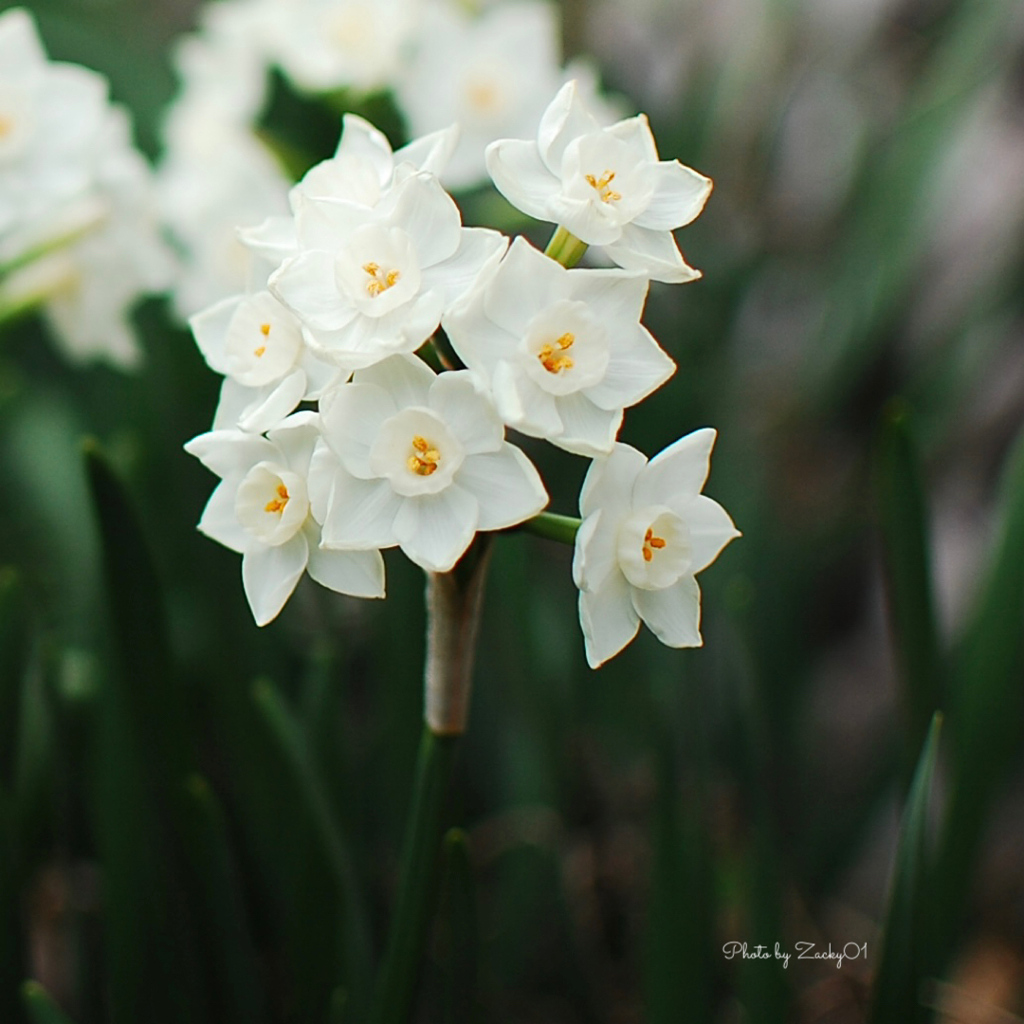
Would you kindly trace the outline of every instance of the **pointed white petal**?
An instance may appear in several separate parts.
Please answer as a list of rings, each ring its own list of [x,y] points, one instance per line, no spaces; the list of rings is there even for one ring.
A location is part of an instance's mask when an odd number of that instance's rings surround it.
[[[621,238],[617,243],[605,245],[605,251],[609,258],[624,269],[638,271],[648,274],[654,280],[666,283],[687,283],[703,276],[700,271],[686,264],[671,233],[667,231],[656,231],[633,224],[623,226]]]
[[[479,504],[479,530],[491,530],[502,529],[524,521],[539,513],[548,503],[549,497],[537,470],[520,449],[505,441],[499,451],[469,456],[457,474],[457,483],[475,496]]]
[[[398,543],[393,527],[394,521],[404,499],[395,494],[387,480],[362,480],[339,471],[334,476],[329,508],[322,527],[322,545],[327,548],[376,549],[390,547]]]
[[[646,275],[614,269],[601,269],[587,268],[568,271],[569,298],[587,303],[595,317],[607,324],[639,321],[645,304],[649,285]]]
[[[580,496],[580,515],[585,518],[599,509],[604,510],[607,518],[617,521],[629,514],[633,506],[634,485],[647,463],[646,457],[634,448],[622,443],[616,443],[611,453],[594,460],[584,480]]]
[[[486,314],[491,320],[517,339],[524,333],[531,318],[539,311],[561,299],[568,298],[570,294],[570,282],[567,271],[557,263],[533,247],[519,235],[509,248],[485,294],[484,303]]]
[[[184,445],[184,450],[199,459],[204,465],[219,476],[242,475],[259,461],[272,461],[277,453],[275,447],[265,438],[238,430],[218,430],[199,435]]]
[[[605,409],[618,409],[635,405],[667,381],[675,371],[676,364],[660,347],[647,330],[640,325],[631,325],[631,329],[618,332],[611,350],[609,364],[602,380],[586,390],[585,394],[598,406]]]
[[[386,389],[375,383],[359,381],[343,385],[329,394],[321,404],[321,414],[324,439],[341,460],[348,472],[363,479],[369,479],[375,476],[369,466],[369,450],[383,423],[398,411],[393,397]]]
[[[335,278],[333,254],[320,250],[313,250],[301,253],[287,260],[270,278],[269,287],[272,293],[291,309],[308,326],[314,330],[338,331],[351,322],[356,313],[344,295],[339,292]]]
[[[550,204],[560,190],[560,182],[543,162],[536,144],[528,141],[507,139],[491,143],[486,150],[487,170],[497,188],[513,206],[540,220],[550,220],[548,212]]]
[[[631,587],[633,601],[636,611],[661,642],[673,648],[702,646],[703,642],[700,633],[700,589],[693,576],[686,575],[674,584],[662,590],[647,590]]]
[[[548,437],[554,444],[576,454],[592,456],[610,452],[623,419],[623,411],[621,407],[608,410],[600,408],[583,393],[577,393],[556,397],[555,405],[563,424],[563,432],[558,436]]]
[[[546,438],[558,436],[563,432],[563,423],[558,413],[554,397],[538,387],[515,367],[509,363],[502,361],[496,365],[491,382],[492,392],[499,415],[505,423],[525,433]]]
[[[368,121],[352,113],[346,113],[342,119],[342,130],[335,156],[364,161],[373,167],[381,184],[390,178],[393,168],[393,160],[391,147],[386,137]]]
[[[495,230],[483,228],[462,228],[457,251],[444,261],[425,267],[422,272],[423,289],[437,289],[443,296],[447,308],[468,292],[491,261],[500,259],[508,243],[507,238]]]
[[[307,571],[311,578],[321,585],[336,592],[364,598],[383,598],[385,594],[385,573],[383,560],[378,550],[329,550],[320,548],[311,543]]]
[[[653,197],[644,212],[635,218],[634,223],[641,227],[659,231],[675,229],[689,224],[699,215],[712,191],[713,184],[711,180],[698,172],[676,161],[658,163],[656,170],[657,182]]]
[[[598,591],[612,571],[619,571],[616,555],[617,537],[615,520],[607,519],[604,510],[598,510],[583,520],[576,534],[572,571],[574,583],[581,590]]]
[[[476,531],[479,507],[476,498],[467,491],[454,484],[436,494],[405,498],[394,520],[394,532],[403,550],[410,559],[428,571],[446,572],[451,569],[468,547]]]
[[[676,505],[691,500],[700,493],[709,474],[711,453],[717,434],[713,428],[701,428],[679,439],[652,459],[637,480],[634,492],[636,505]]]
[[[277,446],[288,468],[304,478],[308,475],[310,460],[315,446],[320,439],[320,419],[317,413],[307,410],[292,415],[283,420],[268,433],[268,439]]]
[[[300,531],[284,544],[272,547],[262,546],[252,548],[243,555],[242,565],[243,587],[257,626],[264,626],[277,616],[293,592],[306,566],[308,557],[308,544],[304,533]]]
[[[246,389],[250,394],[251,398],[238,420],[238,426],[244,430],[257,433],[269,430],[294,411],[305,395],[307,382],[305,373],[301,369],[293,372],[275,384],[256,389]]]
[[[560,172],[563,154],[567,145],[577,137],[601,130],[595,119],[586,109],[580,99],[575,81],[569,81],[562,86],[542,116],[539,126],[537,147],[542,162],[556,175]]]
[[[680,510],[690,532],[692,565],[691,572],[697,574],[713,562],[728,543],[741,535],[733,523],[730,516],[720,504],[704,495],[698,495],[695,499]]]
[[[447,128],[432,132],[412,141],[394,153],[395,164],[408,162],[418,169],[441,176],[458,143],[459,137],[459,125],[453,124]]]
[[[241,295],[235,295],[218,302],[190,318],[189,323],[198,348],[212,371],[222,374],[228,373],[225,355],[225,348],[229,324],[234,313],[245,297]]]
[[[235,510],[235,498],[237,490],[237,481],[222,481],[213,492],[203,512],[197,528],[206,536],[232,550],[240,553],[244,551],[251,541],[251,537],[239,523]]]
[[[396,409],[400,409],[415,405],[425,406],[428,402],[429,391],[437,376],[434,372],[424,361],[413,355],[396,355],[357,372],[355,376],[355,381],[373,383],[384,389],[391,397]]]
[[[609,576],[602,587],[595,591],[581,591],[579,598],[579,612],[581,625],[584,636],[587,661],[591,668],[596,668],[620,652],[636,635],[639,629],[640,619],[633,607],[630,597],[631,587],[619,571]]]
[[[468,455],[485,452],[494,452],[501,447],[504,437],[504,430],[502,422],[488,395],[478,385],[478,378],[470,371],[457,371],[439,374],[431,386],[427,405],[443,419]]]

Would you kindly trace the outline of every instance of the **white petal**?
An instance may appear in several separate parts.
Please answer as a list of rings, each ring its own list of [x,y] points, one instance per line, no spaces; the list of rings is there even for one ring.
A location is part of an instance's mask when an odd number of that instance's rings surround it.
[[[321,585],[336,592],[364,598],[383,598],[385,594],[385,574],[383,558],[378,550],[329,550],[316,547],[311,542],[307,570],[311,578]]]
[[[253,432],[260,432],[269,430],[294,411],[305,395],[307,382],[305,373],[301,369],[293,372],[275,384],[257,389],[247,389],[252,397],[239,418],[238,424],[241,429]]]
[[[334,475],[329,508],[322,527],[322,543],[325,548],[366,549],[391,547],[398,543],[393,527],[394,521],[404,499],[395,494],[388,480],[361,480],[340,471]]]
[[[488,287],[484,299],[485,312],[489,318],[517,339],[523,334],[530,319],[540,310],[570,295],[570,280],[565,269],[529,244],[522,236],[518,236],[513,242]]]
[[[557,174],[561,167],[562,157],[566,146],[577,137],[601,130],[596,120],[586,109],[579,97],[575,81],[569,81],[562,86],[542,116],[539,126],[537,147],[541,158],[547,167]]]
[[[652,163],[658,163],[658,154],[655,141],[646,115],[640,114],[620,121],[604,130],[611,136],[623,142],[646,161]]]
[[[482,293],[476,292],[443,317],[442,324],[455,351],[467,366],[489,377],[499,359],[511,359],[515,357],[518,339],[500,327],[485,314]]]
[[[617,572],[610,575],[604,585],[597,591],[581,591],[579,598],[579,612],[581,625],[584,636],[587,661],[591,668],[596,668],[620,652],[636,635],[639,629],[640,619],[632,605],[629,585],[621,573]]]
[[[321,415],[325,440],[350,473],[365,480],[375,476],[369,466],[369,454],[370,448],[384,422],[398,411],[393,396],[377,383],[360,382],[347,383],[328,395],[321,404]]]
[[[311,456],[315,446],[320,439],[320,419],[317,413],[306,410],[287,417],[268,433],[268,439],[277,446],[288,468],[304,478],[308,475]]]
[[[675,371],[676,364],[660,347],[647,330],[640,325],[632,325],[631,329],[618,332],[611,350],[609,364],[602,380],[584,392],[600,408],[611,409],[629,407],[639,402],[667,381]]]
[[[678,511],[683,517],[690,533],[692,566],[691,571],[695,575],[713,562],[724,547],[733,539],[741,535],[733,523],[730,516],[720,504],[704,495],[698,495],[694,500]]]
[[[251,538],[241,525],[235,511],[235,500],[237,489],[237,480],[220,482],[207,503],[197,528],[206,536],[232,550],[241,553],[249,545]]]
[[[711,453],[717,434],[713,428],[701,428],[679,439],[652,459],[637,479],[634,493],[636,506],[678,504],[691,500],[700,493],[709,474]]]
[[[550,220],[548,212],[550,204],[560,190],[560,181],[544,164],[535,143],[521,140],[504,139],[490,144],[486,150],[487,169],[496,187],[514,207],[540,220]]]
[[[611,453],[594,460],[584,480],[579,500],[580,514],[584,519],[599,509],[605,510],[605,516],[617,521],[629,514],[633,506],[633,495],[635,482],[647,464],[646,457],[634,448],[622,443],[616,443]]]
[[[367,162],[374,168],[382,185],[389,177],[393,169],[393,159],[390,144],[384,135],[366,120],[352,113],[346,113],[342,119],[342,131],[334,157],[342,156]]]
[[[437,288],[444,297],[445,307],[450,306],[469,291],[490,261],[500,259],[508,243],[507,238],[495,230],[483,228],[462,228],[457,251],[442,262],[424,268],[422,272],[423,288]]]
[[[252,548],[243,554],[242,573],[244,590],[257,625],[264,626],[277,616],[292,593],[307,564],[308,556],[308,544],[304,533],[300,531],[284,544],[272,547],[262,546]]]
[[[415,405],[427,405],[429,391],[437,376],[434,372],[424,361],[413,355],[396,355],[357,372],[355,379],[359,382],[375,383],[390,395],[396,408],[400,409]]]
[[[234,313],[245,297],[241,295],[235,295],[218,302],[190,318],[189,323],[198,348],[212,371],[222,374],[228,374],[225,356],[225,347],[229,324]]]
[[[310,462],[307,480],[307,495],[310,505],[310,511],[317,524],[322,524],[326,518],[336,474],[344,472],[336,455],[327,445],[322,437],[315,446]],[[315,545],[311,544],[311,548],[319,545],[319,537]]]
[[[644,272],[654,280],[666,283],[686,283],[700,278],[702,273],[686,264],[671,233],[667,231],[656,231],[633,224],[624,224],[619,242],[605,245],[604,250],[610,259],[624,269]]]
[[[273,461],[277,454],[276,448],[264,438],[238,430],[218,430],[199,435],[184,445],[184,450],[199,459],[204,465],[219,476],[224,477],[234,474],[243,475],[247,470],[260,461]]]
[[[479,509],[478,502],[472,494],[455,484],[438,493],[406,498],[394,520],[394,532],[403,550],[410,559],[428,571],[445,572],[451,570],[470,544],[476,531]]]
[[[294,219],[289,216],[270,216],[258,225],[238,230],[238,239],[250,250],[277,266],[286,258],[296,252],[298,245]]]
[[[495,530],[512,526],[536,515],[548,504],[549,498],[539,474],[534,466],[520,449],[506,442],[499,451],[468,457],[457,474],[457,483],[475,496],[479,503],[479,530]]]
[[[295,220],[298,241],[303,249],[333,252],[343,245],[355,230],[376,217],[374,211],[364,206],[341,199],[326,197],[312,197],[300,194],[297,201]]]
[[[516,368],[509,363],[502,361],[495,368],[491,382],[492,391],[499,414],[505,423],[525,433],[545,438],[559,436],[563,430],[563,422],[558,414],[554,397],[538,387]]]
[[[568,297],[588,304],[596,318],[608,324],[640,321],[650,284],[646,275],[614,269],[601,269],[587,268],[568,271],[569,291]]]
[[[703,642],[700,633],[700,589],[694,577],[687,575],[671,586],[661,590],[647,590],[631,587],[634,607],[645,623],[662,643],[674,648],[702,646]]]
[[[554,444],[576,454],[591,456],[611,451],[623,418],[622,407],[609,410],[599,408],[583,392],[556,397],[555,402],[556,408],[563,423],[563,431],[560,436],[549,438]]]
[[[582,521],[575,538],[572,572],[574,582],[580,590],[594,591],[599,590],[610,573],[618,570],[617,556],[617,521],[607,517],[603,510],[598,510]]]
[[[450,428],[468,455],[485,452],[493,452],[500,448],[504,439],[504,427],[488,395],[477,387],[477,378],[469,371],[458,371],[441,373],[432,384],[428,399],[428,407],[434,410]]]
[[[453,256],[460,245],[461,218],[456,204],[433,175],[424,173],[411,176],[400,188],[391,221],[407,233],[413,241],[420,268],[430,267]]]
[[[394,153],[395,163],[408,162],[418,169],[441,176],[458,143],[459,137],[459,128],[456,123],[446,128],[432,132],[410,142]]]
[[[658,163],[655,174],[657,182],[653,197],[644,212],[635,218],[634,223],[641,227],[661,231],[682,227],[690,223],[699,215],[712,191],[713,184],[711,179],[676,161]]]
[[[332,331],[341,329],[351,322],[356,313],[344,295],[339,292],[335,278],[333,254],[321,250],[305,251],[287,260],[269,279],[269,289],[312,329]]]

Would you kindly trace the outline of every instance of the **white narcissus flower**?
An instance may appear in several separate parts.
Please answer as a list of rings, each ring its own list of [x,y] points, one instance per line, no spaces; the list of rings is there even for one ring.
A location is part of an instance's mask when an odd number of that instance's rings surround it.
[[[384,566],[379,550],[329,551],[320,548],[320,526],[311,509],[310,493],[318,484],[310,478],[310,463],[320,435],[316,413],[302,412],[289,417],[265,437],[235,430],[215,431],[198,436],[184,446],[222,479],[204,510],[198,529],[212,539],[242,554],[242,573],[244,590],[257,625],[264,626],[278,615],[305,571],[320,584],[332,590],[357,597],[375,598],[384,597]]]
[[[319,359],[305,345],[300,324],[293,314],[264,288],[245,295],[236,295],[217,303],[190,319],[190,324],[197,344],[210,368],[225,377],[213,425],[214,430],[237,427],[246,431],[259,433],[274,427],[304,400],[316,400],[326,388],[344,379],[348,373]]]
[[[638,115],[603,129],[579,101],[574,81],[568,83],[559,91],[541,119],[536,142],[506,138],[487,146],[487,167],[496,186],[514,206],[536,218],[558,224],[587,244],[602,246],[606,254],[622,268],[645,272],[654,280],[680,284],[701,277],[700,272],[686,264],[670,232],[693,221],[701,211],[712,189],[711,180],[677,161],[661,161],[645,115]]]
[[[647,278],[619,270],[567,270],[518,237],[504,258],[445,318],[444,325],[455,350],[470,369],[480,373],[490,388],[501,419],[521,432],[546,439],[573,453],[591,455],[610,451],[622,421],[624,408],[636,404],[668,379],[676,367],[639,321],[648,290]]]
[[[462,227],[458,208],[431,173],[417,172],[390,189],[374,207],[327,199],[303,199],[295,217],[299,253],[288,259],[270,278],[269,287],[303,322],[308,343],[322,356],[349,370],[365,367],[395,353],[411,353],[434,333],[446,308],[467,291],[486,262],[504,252],[508,239],[491,229]]]
[[[504,428],[490,402],[468,370],[436,374],[416,356],[395,356],[355,374],[353,381],[330,392],[321,402],[325,445],[314,458],[318,483],[313,509],[324,518],[323,544],[329,548],[383,548],[397,545],[420,567],[433,572],[449,572],[468,547],[476,532],[503,529],[535,516],[549,501],[538,472],[520,450],[504,440]],[[332,473],[330,488],[323,486]]]
[[[726,512],[717,502],[701,494],[708,472],[716,431],[705,428],[683,437],[648,462],[644,455],[628,445],[617,443],[610,455],[596,459],[588,472],[580,497],[581,524],[576,539],[572,576],[580,589],[579,610],[588,663],[594,669],[621,651],[635,636],[642,620],[662,642],[671,647],[700,647],[700,591],[694,576],[708,566],[730,540],[740,535]]]

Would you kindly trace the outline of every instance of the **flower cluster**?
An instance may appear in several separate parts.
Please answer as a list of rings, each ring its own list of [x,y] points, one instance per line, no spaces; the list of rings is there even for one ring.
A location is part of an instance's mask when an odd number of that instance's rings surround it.
[[[151,172],[132,144],[125,111],[108,103],[106,79],[78,65],[48,61],[29,13],[16,7],[0,14],[0,320],[28,308],[39,307],[66,353],[76,359],[101,357],[123,367],[133,364],[140,355],[129,319],[130,309],[141,295],[164,289],[169,283],[174,262],[159,234]]]
[[[454,127],[423,136],[396,152],[370,123],[347,114],[335,156],[312,168],[288,195],[290,214],[275,214],[238,234],[251,259],[250,288],[197,314],[190,323],[208,365],[225,378],[212,430],[185,446],[221,479],[198,525],[205,534],[243,555],[243,585],[255,618],[261,625],[276,617],[304,571],[331,590],[363,597],[384,596],[382,549],[396,546],[428,573],[452,570],[479,531],[503,530],[537,517],[549,502],[545,486],[526,454],[505,438],[506,426],[594,460],[582,492],[574,569],[588,660],[595,667],[622,650],[644,620],[661,640],[674,647],[700,644],[697,574],[737,533],[723,508],[702,494],[714,432],[697,430],[651,461],[616,440],[625,411],[668,380],[676,366],[640,321],[651,279],[687,281],[699,275],[683,262],[670,231],[696,218],[711,189],[711,181],[674,161],[660,161],[646,119],[637,116],[603,128],[588,114],[572,81],[561,88],[541,118],[538,142],[498,140],[486,152],[496,182],[513,204],[559,225],[547,254],[488,228],[463,227],[459,209],[439,180],[459,146]],[[601,245],[616,267],[595,269],[574,266],[588,244]]]

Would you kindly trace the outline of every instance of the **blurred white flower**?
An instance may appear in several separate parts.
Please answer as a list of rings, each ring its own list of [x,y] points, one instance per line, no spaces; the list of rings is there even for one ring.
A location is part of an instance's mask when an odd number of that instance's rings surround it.
[[[549,500],[536,469],[519,449],[505,441],[502,422],[468,370],[436,374],[416,356],[396,356],[356,373],[353,381],[326,394],[320,403],[326,446],[314,459],[319,491],[314,497],[314,512],[324,517],[323,545],[330,548],[381,548],[399,545],[409,558],[428,571],[448,572],[467,549],[476,532],[507,528],[537,514]]]
[[[536,142],[505,138],[487,147],[487,167],[497,187],[513,205],[536,218],[558,224],[587,244],[603,246],[606,254],[621,267],[646,273],[653,279],[675,284],[700,278],[700,272],[685,263],[671,232],[693,221],[700,213],[712,189],[711,180],[677,161],[661,161],[645,115],[638,115],[603,129],[579,100],[574,81],[561,88],[541,119]]]
[[[222,479],[204,510],[198,528],[210,538],[241,554],[244,590],[257,625],[264,626],[278,615],[305,571],[319,584],[338,592],[366,598],[384,597],[384,566],[379,550],[329,551],[320,548],[320,527],[310,507],[310,463],[320,435],[316,413],[293,414],[265,437],[234,430],[215,431],[198,436],[185,445],[186,450]]]
[[[359,369],[395,353],[414,351],[436,331],[444,311],[467,290],[487,260],[498,257],[508,242],[500,233],[484,228],[463,228],[457,206],[432,174],[418,171],[389,190],[373,208],[338,200],[302,198],[296,217],[296,234],[300,252],[287,260],[270,278],[270,290],[295,312],[307,330],[307,340],[319,354],[348,369]]]
[[[395,87],[397,100],[413,135],[429,132],[456,121],[461,128],[461,140],[441,180],[452,189],[471,187],[488,180],[483,148],[495,139],[532,132],[562,78],[560,67],[560,21],[557,6],[540,0],[512,0],[476,14],[456,0],[437,0],[426,7],[414,54],[404,66]]]
[[[286,4],[279,0],[263,0],[262,6],[266,15],[266,47],[270,58],[299,89],[316,93],[350,88],[365,91],[386,88],[392,84],[417,24],[418,4],[415,0],[292,0]]]
[[[676,366],[639,321],[648,290],[647,278],[618,270],[567,270],[518,237],[500,264],[444,318],[444,327],[463,362],[486,380],[503,421],[521,432],[546,439],[572,452],[591,455],[610,451],[622,421],[624,407],[634,405],[666,381]]]
[[[610,455],[597,458],[588,472],[580,497],[581,525],[577,535],[573,566],[573,578],[580,589],[579,610],[588,662],[594,669],[621,651],[636,636],[641,619],[663,643],[674,648],[700,646],[700,590],[694,576],[709,565],[729,541],[740,534],[720,504],[701,494],[708,472],[715,431],[705,428],[683,437],[648,462],[644,455],[626,444],[616,444]]]

